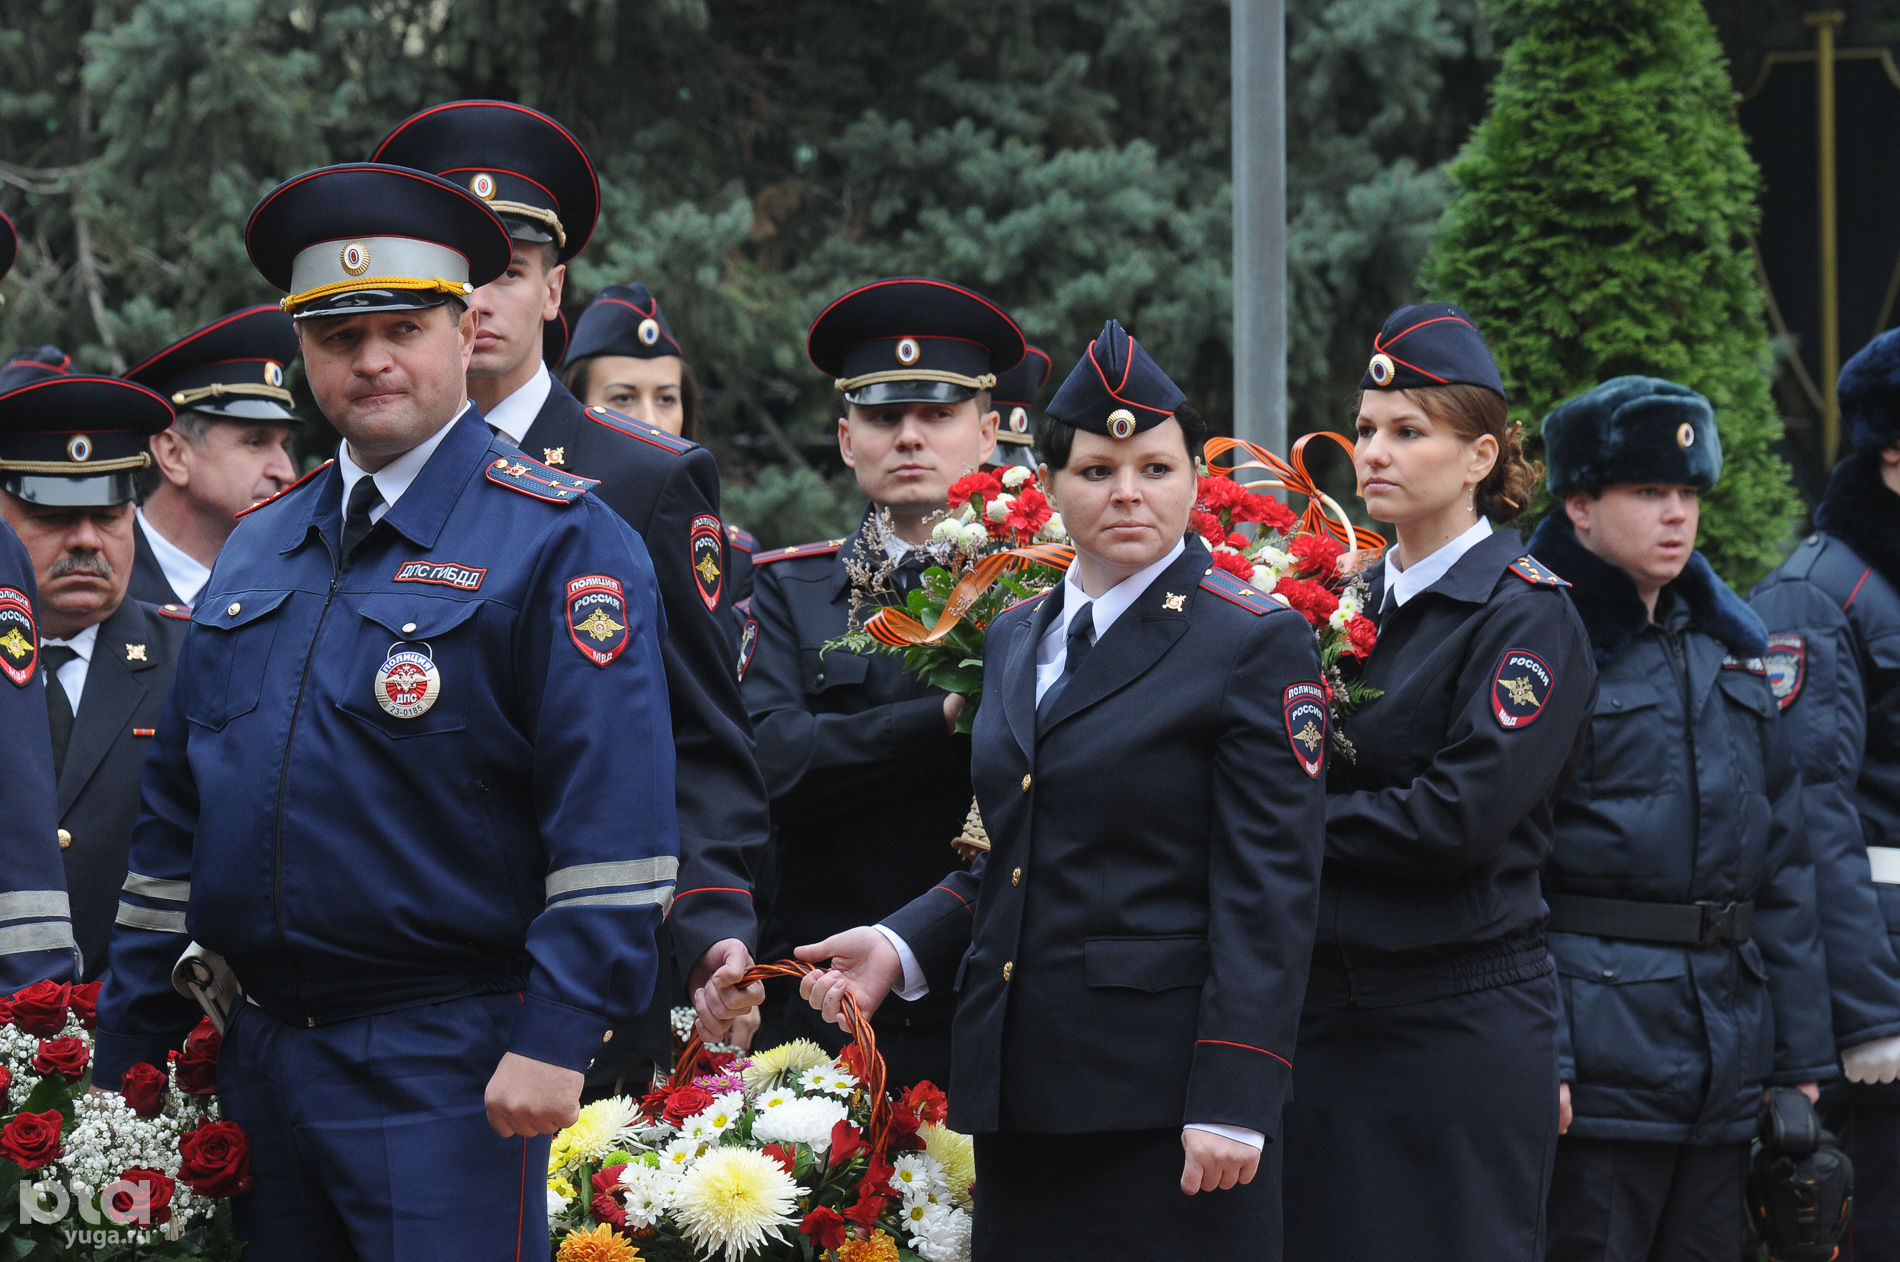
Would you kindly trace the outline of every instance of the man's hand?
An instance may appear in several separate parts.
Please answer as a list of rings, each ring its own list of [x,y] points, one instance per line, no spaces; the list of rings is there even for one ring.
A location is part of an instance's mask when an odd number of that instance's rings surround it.
[[[577,1120],[584,1078],[583,1073],[511,1053],[504,1054],[484,1093],[489,1124],[503,1137],[530,1136],[555,1133]]]
[[[1570,1083],[1560,1083],[1559,1098],[1559,1136],[1566,1134],[1574,1118],[1571,1096]]]
[[[1190,1196],[1202,1191],[1224,1190],[1250,1183],[1256,1175],[1261,1154],[1250,1145],[1197,1128],[1183,1128],[1181,1141],[1186,1152],[1180,1190]]]
[[[967,698],[961,694],[955,693],[949,693],[944,697],[943,708],[947,730],[953,734],[956,730],[959,719],[967,704]]]
[[[763,983],[738,984],[754,962],[748,948],[739,939],[724,939],[710,947],[690,971],[689,986],[702,1040],[710,1042],[726,1041],[731,1037],[733,1021],[754,1009],[765,1000]],[[751,1028],[756,1029],[756,1017]]]
[[[734,1019],[725,1040],[729,1044],[735,1046],[744,1052],[749,1052],[752,1048],[754,1040],[762,1024],[762,1012],[760,1008],[751,1008]]]
[[[830,960],[831,968],[809,973],[800,981],[800,994],[828,1021],[843,1026],[842,1001],[847,992],[855,996],[863,1014],[868,1018],[902,979],[902,963],[895,950],[882,934],[870,926],[860,926],[829,937],[818,943],[795,948],[795,958],[815,965]]]

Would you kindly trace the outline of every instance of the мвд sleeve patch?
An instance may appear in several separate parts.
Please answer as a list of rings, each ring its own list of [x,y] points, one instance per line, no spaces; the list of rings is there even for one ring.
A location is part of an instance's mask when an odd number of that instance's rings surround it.
[[[1767,649],[1763,656],[1767,680],[1780,710],[1786,711],[1797,698],[1805,681],[1805,640],[1801,635],[1792,633],[1770,634]]]
[[[1325,736],[1328,718],[1324,692],[1319,684],[1302,682],[1287,686],[1283,696],[1286,725],[1291,748],[1302,769],[1312,778],[1317,778],[1322,767]]]
[[[630,637],[624,592],[620,581],[604,575],[586,575],[569,580],[566,589],[566,616],[572,641],[588,659],[604,669],[626,649]]]
[[[1491,690],[1492,712],[1502,728],[1514,730],[1528,725],[1540,715],[1552,692],[1554,680],[1551,670],[1541,658],[1527,650],[1514,648],[1506,652],[1495,675]]]
[[[724,550],[724,530],[718,517],[710,514],[700,514],[694,518],[689,535],[690,563],[699,595],[709,611],[716,611],[723,587],[722,562]]]
[[[16,588],[0,586],[0,669],[17,687],[25,687],[33,678],[39,659],[39,638],[30,602],[24,592]]]

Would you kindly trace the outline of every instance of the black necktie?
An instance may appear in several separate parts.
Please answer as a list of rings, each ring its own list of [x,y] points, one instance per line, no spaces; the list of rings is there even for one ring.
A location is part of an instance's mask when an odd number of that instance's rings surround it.
[[[63,645],[51,645],[42,647],[41,662],[45,677],[49,723],[51,729],[56,779],[62,770],[74,723],[74,713],[68,693],[57,677],[57,673],[64,665],[77,659],[78,654],[73,648]]]
[[[1092,602],[1083,605],[1072,618],[1066,638],[1065,660],[1062,672],[1045,693],[1037,709],[1038,721],[1045,721],[1057,700],[1090,650],[1093,644]]]
[[[367,534],[371,527],[371,512],[383,500],[372,476],[367,475],[358,479],[351,491],[345,513],[341,539],[341,556],[346,559]]]

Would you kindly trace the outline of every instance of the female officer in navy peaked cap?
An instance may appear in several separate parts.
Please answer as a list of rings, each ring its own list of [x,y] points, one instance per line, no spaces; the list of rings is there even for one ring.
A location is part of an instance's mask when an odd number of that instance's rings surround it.
[[[907,998],[954,985],[958,995],[951,1059],[950,1125],[974,1135],[981,1180],[971,1249],[976,1262],[1050,1258],[1178,1259],[1190,1247],[1219,1259],[1277,1257],[1278,1181],[1255,1175],[1263,1145],[1277,1138],[1312,936],[1323,815],[1322,756],[1326,718],[1315,640],[1299,614],[1219,570],[1188,526],[1204,429],[1172,380],[1111,320],[1052,399],[1038,437],[1042,481],[1063,514],[1077,555],[1061,585],[998,616],[986,636],[984,698],[972,738],[972,780],[994,848],[875,927],[850,930],[797,952],[833,968],[805,979],[806,997],[835,1015],[844,986],[872,1005],[895,987]]]
[[[1552,841],[1552,806],[1577,757],[1597,687],[1588,637],[1560,581],[1527,556],[1516,533],[1492,528],[1525,508],[1536,476],[1507,421],[1502,379],[1477,329],[1459,308],[1433,303],[1396,310],[1375,339],[1356,420],[1355,473],[1369,515],[1396,528],[1397,542],[1371,576],[1368,609],[1380,631],[1362,678],[1381,694],[1341,724],[1356,756],[1332,760],[1319,922],[1286,1122],[1286,1253],[1290,1259],[1356,1262],[1395,1257],[1530,1262],[1543,1257],[1543,1210],[1558,1129],[1557,995],[1546,943],[1538,872]]]

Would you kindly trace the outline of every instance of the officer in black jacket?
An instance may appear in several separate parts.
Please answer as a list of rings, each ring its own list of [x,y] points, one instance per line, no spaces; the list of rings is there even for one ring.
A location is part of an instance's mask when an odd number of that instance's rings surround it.
[[[1285,1129],[1287,1257],[1348,1262],[1407,1255],[1529,1261],[1543,1256],[1543,1210],[1557,1130],[1557,993],[1544,936],[1538,873],[1552,839],[1552,805],[1576,761],[1596,686],[1585,632],[1559,581],[1526,555],[1516,533],[1491,529],[1527,504],[1532,477],[1507,421],[1502,380],[1477,330],[1458,308],[1435,303],[1397,310],[1377,336],[1362,387],[1354,465],[1369,514],[1397,526],[1397,543],[1371,578],[1368,610],[1379,630],[1362,679],[1381,694],[1340,724],[1356,753],[1331,759],[1319,925]]]
[[[1854,1262],[1900,1261],[1900,986],[1900,331],[1887,331],[1851,358],[1839,377],[1838,398],[1855,452],[1837,466],[1814,518],[1817,529],[1750,597],[1771,633],[1765,661],[1802,774],[1803,825],[1812,856],[1833,1004],[1833,1028],[1847,1082],[1823,1092],[1823,1116],[1855,1163],[1854,1219],[1839,1256]]]
[[[852,601],[851,565],[876,565],[928,537],[927,516],[945,507],[949,485],[991,458],[997,421],[987,395],[997,376],[1023,357],[1023,337],[1009,316],[978,294],[940,281],[902,278],[877,281],[838,298],[813,322],[807,344],[811,360],[844,394],[839,445],[876,513],[889,510],[899,535],[881,543],[870,519],[851,538],[758,554],[752,614],[759,626],[743,684],[773,805],[778,886],[773,909],[774,942],[808,943],[870,921],[932,887],[955,858],[950,846],[971,804],[969,737],[953,733],[961,702],[909,675],[898,656],[823,650],[846,632]],[[953,995],[946,989],[915,1005],[894,1005],[877,1017],[878,1040],[894,1082],[947,1081]],[[760,1044],[799,1034],[840,1046],[843,1039],[793,994],[769,1007]],[[910,557],[899,582],[920,573],[922,558]]]
[[[1034,471],[1038,461],[1033,447],[1037,436],[1034,421],[1035,402],[1050,374],[1051,362],[1049,355],[1040,348],[1032,345],[1026,347],[1023,359],[1016,367],[1000,377],[992,393],[992,402],[998,414],[997,449],[994,464],[1000,467],[1019,465]]]
[[[139,772],[162,711],[186,625],[177,605],[166,610],[127,598],[136,529],[132,502],[138,473],[149,466],[146,439],[173,423],[171,406],[149,389],[128,382],[48,370],[67,359],[54,348],[45,348],[0,368],[0,516],[18,533],[30,555],[40,595],[40,653],[57,791],[57,842],[63,858],[83,981],[102,976],[139,803]]]
[[[1599,694],[1578,774],[1557,805],[1555,842],[1544,873],[1551,939],[1566,1015],[1560,1034],[1563,1105],[1575,1115],[1559,1145],[1549,1206],[1552,1262],[1739,1256],[1742,1244],[1737,1206],[1766,1085],[1800,1085],[1813,1097],[1834,1063],[1812,877],[1799,821],[1799,782],[1765,674],[1766,629],[1694,549],[1700,497],[1717,483],[1723,458],[1713,410],[1702,396],[1670,381],[1619,376],[1559,406],[1543,422],[1551,491],[1564,499],[1530,539],[1537,558],[1569,580],[1599,668]]]
[[[430,170],[470,189],[501,216],[514,241],[514,257],[506,275],[476,291],[470,304],[480,320],[469,376],[470,395],[490,425],[539,462],[601,482],[595,493],[643,536],[659,582],[667,631],[663,649],[678,758],[677,788],[682,865],[669,926],[673,952],[694,991],[719,967],[721,985],[748,968],[758,938],[751,886],[768,844],[769,813],[735,672],[738,636],[725,574],[730,567],[719,509],[719,478],[711,453],[692,442],[601,407],[585,407],[551,375],[543,361],[545,324],[557,318],[567,262],[583,249],[595,227],[600,193],[592,165],[578,141],[554,119],[514,103],[464,100],[427,109],[398,124],[377,148],[373,160]],[[670,1052],[664,989],[639,1036],[639,1051],[662,1061]],[[615,1067],[629,1047],[617,1039]]]

